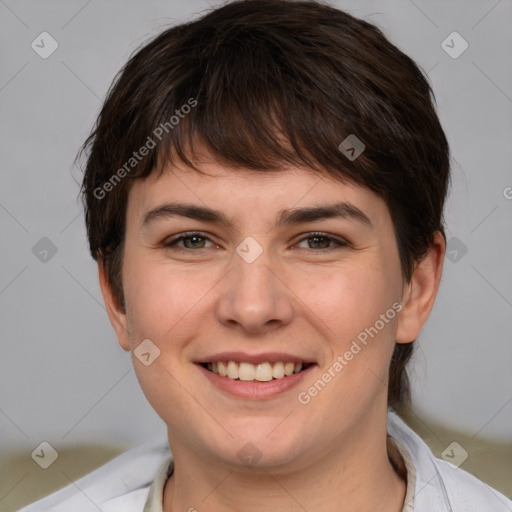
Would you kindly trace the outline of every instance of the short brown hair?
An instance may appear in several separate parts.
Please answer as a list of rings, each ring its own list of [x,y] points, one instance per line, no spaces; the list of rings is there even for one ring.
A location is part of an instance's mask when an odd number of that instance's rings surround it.
[[[266,171],[287,164],[306,167],[369,188],[385,200],[393,221],[404,279],[410,280],[415,263],[425,255],[437,230],[443,233],[443,209],[449,178],[449,147],[434,108],[434,96],[425,75],[409,57],[392,44],[377,27],[335,8],[312,1],[250,0],[230,2],[191,22],[169,28],[134,53],[113,82],[94,129],[80,151],[88,155],[82,188],[91,255],[103,264],[115,296],[124,308],[121,275],[127,199],[133,181],[163,170],[165,164],[178,160],[201,172],[194,164],[195,143],[200,142],[221,162],[234,168]],[[388,404],[393,407],[410,400],[409,382],[405,368],[413,349],[413,344],[396,344],[389,371]],[[357,159],[349,159],[338,147],[349,135],[355,135],[366,147]],[[137,150],[147,148],[143,158]]]

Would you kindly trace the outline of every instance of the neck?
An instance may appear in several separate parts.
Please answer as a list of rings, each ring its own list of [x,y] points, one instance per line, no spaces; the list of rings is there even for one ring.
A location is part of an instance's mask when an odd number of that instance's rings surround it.
[[[337,510],[345,512],[402,512],[407,484],[390,463],[389,457],[399,461],[401,457],[387,440],[387,424],[385,416],[378,425],[374,422],[368,421],[349,432],[344,432],[327,447],[302,455],[300,461],[294,461],[294,466],[258,468],[242,471],[233,466],[229,467],[222,464],[211,464],[191,450],[180,448],[173,451],[175,470],[165,486],[163,512],[188,511],[207,509],[211,512],[257,512],[263,508],[277,512],[295,510],[314,510],[319,512]]]

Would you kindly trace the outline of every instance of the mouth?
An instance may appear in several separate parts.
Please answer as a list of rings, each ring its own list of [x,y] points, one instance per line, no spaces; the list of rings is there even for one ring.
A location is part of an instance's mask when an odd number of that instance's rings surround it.
[[[199,363],[203,368],[212,373],[230,380],[250,382],[267,382],[277,380],[285,379],[295,374],[302,373],[315,364],[310,362],[299,362],[285,361],[265,362],[254,364],[248,362],[228,360],[230,361],[223,361],[203,362]]]

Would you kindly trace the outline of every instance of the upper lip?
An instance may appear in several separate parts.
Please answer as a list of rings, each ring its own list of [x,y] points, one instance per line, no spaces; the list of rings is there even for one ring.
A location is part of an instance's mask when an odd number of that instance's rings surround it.
[[[268,362],[272,363],[277,362],[312,363],[311,359],[285,353],[271,352],[255,354],[250,354],[242,352],[223,352],[213,355],[204,357],[196,361],[198,363],[223,362],[227,361],[246,362],[254,364],[254,365]]]

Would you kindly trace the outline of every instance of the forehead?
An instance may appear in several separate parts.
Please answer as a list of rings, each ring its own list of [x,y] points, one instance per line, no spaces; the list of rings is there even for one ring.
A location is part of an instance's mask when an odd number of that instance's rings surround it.
[[[261,221],[274,223],[277,217],[282,211],[300,207],[318,206],[343,202],[352,205],[377,220],[388,217],[388,209],[383,199],[369,189],[347,181],[342,181],[328,174],[305,168],[290,167],[267,171],[230,168],[213,160],[198,166],[204,174],[183,166],[168,166],[161,175],[153,175],[143,180],[136,181],[130,191],[127,216],[130,222],[140,222],[148,212],[171,201],[197,205],[225,212],[226,216],[242,223]]]

